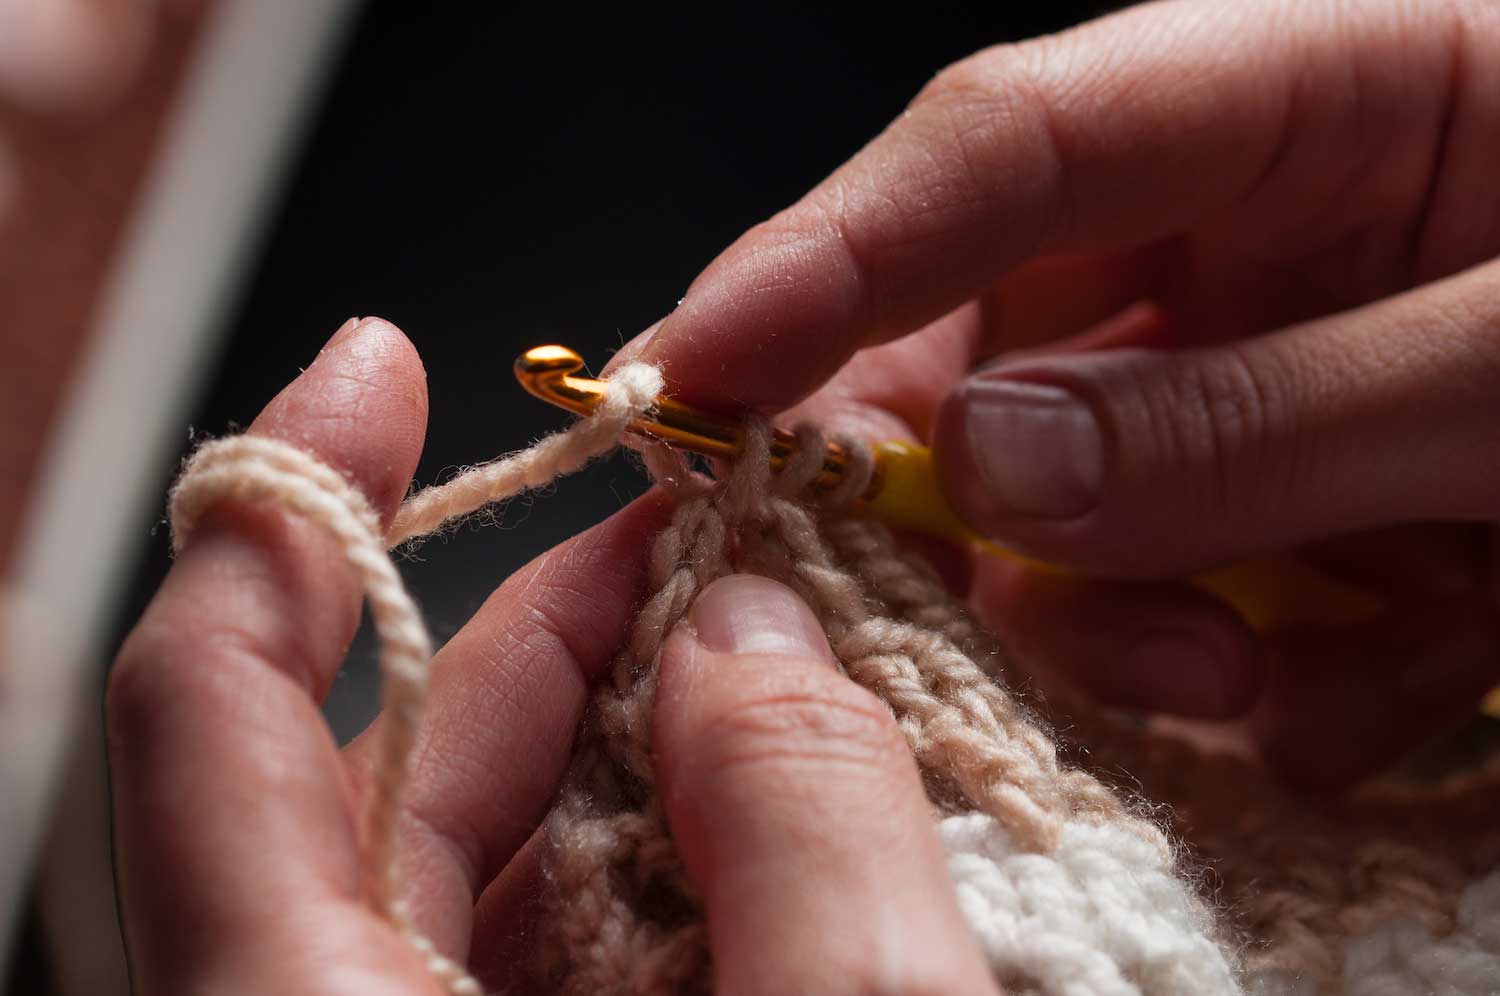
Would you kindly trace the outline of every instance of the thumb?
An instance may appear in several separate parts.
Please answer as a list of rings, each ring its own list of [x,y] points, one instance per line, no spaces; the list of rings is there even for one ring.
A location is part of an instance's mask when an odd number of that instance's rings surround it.
[[[664,809],[689,877],[705,905],[717,990],[745,994],[882,992],[994,994],[986,966],[960,911],[918,768],[889,708],[841,674],[815,613],[790,589],[760,576],[732,575],[708,585],[662,650],[654,732]]]
[[[940,409],[935,437],[939,473],[954,508],[976,529],[1034,556],[1075,568],[1134,575],[1177,573],[1338,533],[1418,519],[1489,520],[1500,510],[1500,468],[1492,458],[1500,444],[1500,335],[1500,264],[1491,264],[1380,303],[1229,345],[1168,352],[1135,349],[1019,359],[972,376],[951,393]]]

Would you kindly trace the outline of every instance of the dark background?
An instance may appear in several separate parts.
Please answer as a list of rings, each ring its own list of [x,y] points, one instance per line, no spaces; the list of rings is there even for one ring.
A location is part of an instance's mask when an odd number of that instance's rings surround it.
[[[395,322],[413,339],[427,367],[431,402],[429,438],[416,480],[427,485],[466,465],[520,448],[567,419],[518,389],[509,369],[516,354],[552,340],[575,347],[597,368],[624,341],[671,310],[698,271],[742,231],[792,202],[880,131],[940,68],[987,45],[1051,31],[1123,4],[1082,2],[923,5],[886,14],[716,6],[679,18],[551,5],[431,4],[376,0],[360,13],[234,311],[230,337],[184,431],[219,434],[244,424],[306,364],[345,318],[375,314]],[[467,529],[428,543],[402,568],[440,642],[453,633],[505,576],[550,546],[612,512],[644,488],[634,468],[616,459],[506,508],[501,528]],[[370,642],[362,636],[329,696],[327,713],[341,739],[363,727],[375,709]],[[158,519],[140,523],[141,570],[118,620],[123,636],[168,565],[166,529]],[[22,939],[8,992],[49,992],[34,923]],[[177,465],[160,468],[163,494]]]
[[[1056,29],[1106,7],[1102,2],[929,7],[897,17],[855,19],[842,12],[773,13],[734,6],[681,17],[604,13],[583,17],[573,7],[464,5],[375,2],[356,26],[237,311],[229,343],[191,424],[214,435],[246,422],[313,357],[325,339],[349,316],[377,315],[395,322],[415,342],[427,368],[431,402],[429,439],[415,479],[423,485],[525,445],[568,419],[518,389],[509,368],[527,347],[555,340],[579,350],[596,369],[624,342],[671,310],[699,270],[744,230],[795,200],[878,133],[940,68],[989,44]],[[561,483],[554,493],[514,500],[498,529],[477,527],[425,544],[404,571],[440,641],[451,635],[505,576],[549,547],[620,507],[644,488],[637,472],[618,459]],[[362,729],[374,709],[368,644],[360,645],[331,694],[327,712],[342,737]],[[133,619],[167,567],[165,529],[142,526],[147,560],[121,626]]]

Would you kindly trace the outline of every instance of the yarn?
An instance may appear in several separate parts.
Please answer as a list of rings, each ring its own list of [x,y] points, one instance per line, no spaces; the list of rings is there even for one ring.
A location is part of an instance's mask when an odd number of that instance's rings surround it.
[[[1103,996],[1137,996],[1142,993],[1187,994],[1235,992],[1236,988],[1225,956],[1205,933],[1202,910],[1158,850],[1112,824],[1072,821],[1064,826],[1053,852],[1044,856],[1022,850],[1003,824],[982,813],[945,818],[938,826],[961,907],[999,977],[1024,980],[1045,994],[1088,993]]]
[[[1344,967],[1345,990],[1353,996],[1392,996],[1414,993],[1500,992],[1500,874],[1494,874],[1466,887],[1457,905],[1455,930],[1446,937],[1438,937],[1416,918],[1398,917],[1352,939],[1346,947]]]
[[[1500,994],[1500,832],[1485,829],[1500,808],[1496,777],[1342,801],[1297,800],[1246,762],[1197,752],[1134,721],[1063,698],[1048,704],[1066,714],[1070,743],[1061,744],[1017,695],[1030,682],[1022,664],[1003,655],[920,561],[901,552],[883,527],[843,511],[869,482],[870,449],[847,439],[853,470],[836,493],[814,488],[825,440],[815,427],[800,428],[798,455],[772,474],[767,424],[750,422],[744,453],[718,482],[695,475],[677,453],[651,444],[643,452],[648,470],[677,505],[649,552],[647,598],[583,721],[564,785],[544,828],[546,881],[536,972],[563,993],[669,993],[708,992],[711,960],[699,902],[683,870],[655,792],[651,731],[658,650],[705,585],[730,572],[763,573],[793,587],[816,612],[845,673],[888,704],[923,774],[959,903],[998,980],[1009,992],[1072,996],[1223,994]],[[479,984],[417,932],[399,898],[392,833],[421,704],[431,641],[384,548],[426,535],[490,503],[550,482],[612,448],[662,388],[658,371],[635,364],[617,372],[596,414],[518,454],[409,497],[383,538],[369,504],[341,475],[286,444],[246,436],[208,443],[189,461],[170,501],[175,541],[179,548],[206,509],[222,500],[276,502],[334,535],[364,588],[380,641],[384,707],[377,787],[367,815],[367,864],[375,908],[398,927],[452,994],[476,994]],[[1101,759],[1138,780],[1119,792],[1088,767]],[[1168,828],[1143,816],[1142,796],[1160,803]],[[1177,840],[1186,841],[1203,870],[1189,875]]]
[[[378,518],[365,497],[340,474],[289,444],[261,437],[243,436],[214,441],[202,446],[187,463],[168,501],[174,550],[181,550],[206,510],[223,501],[272,502],[317,524],[335,538],[362,586],[378,639],[383,722],[373,773],[374,789],[365,818],[366,862],[372,904],[423,956],[429,971],[456,996],[475,996],[482,988],[460,965],[436,952],[430,940],[417,930],[402,900],[394,843],[401,792],[418,726],[434,644],[386,549],[419,534],[431,532],[459,517],[575,470],[615,445],[628,423],[650,408],[663,383],[658,371],[639,365],[621,372],[595,416],[510,458],[465,472],[443,487],[427,489],[405,502],[387,534],[382,536]]]
[[[811,510],[799,500],[818,471],[812,461],[794,461],[778,476],[769,473],[767,426],[757,422],[747,433],[746,451],[723,487],[683,502],[652,550],[649,584],[655,591],[585,724],[578,760],[548,826],[553,890],[548,908],[565,992],[673,992],[682,979],[700,979],[708,957],[692,891],[675,859],[653,789],[650,748],[657,651],[698,590],[730,571],[755,570],[788,583],[815,609],[848,676],[877,694],[890,706],[940,806],[955,811],[980,811],[992,826],[1005,828],[1004,855],[1023,855],[1032,865],[1057,865],[1059,875],[1082,874],[1092,854],[1075,840],[1092,829],[1130,847],[1114,887],[1135,899],[1125,909],[1139,912],[1169,896],[1178,919],[1117,916],[1111,928],[1125,954],[1116,966],[1113,951],[1094,953],[1097,971],[1067,974],[1070,958],[1056,961],[1062,975],[1037,973],[1026,944],[997,943],[1007,928],[972,901],[963,907],[997,942],[986,946],[998,979],[1061,994],[1141,992],[1124,981],[1132,978],[1163,994],[1237,992],[1226,956],[1205,934],[1209,919],[1199,900],[1171,874],[1172,848],[1156,826],[1132,816],[1120,800],[1090,775],[1058,765],[1054,742],[986,672],[941,629],[956,622],[937,618],[938,629],[880,610],[854,571],[837,560]],[[862,549],[862,570],[892,592],[931,597],[935,589],[912,562],[898,557],[886,533],[870,522],[847,520],[841,528],[847,545]],[[799,453],[822,454],[824,440],[806,426],[799,431]],[[1057,923],[1056,935],[1088,936],[1087,922]],[[1196,951],[1198,961],[1155,957],[1154,949]],[[993,862],[1003,855],[978,852],[953,867]],[[1066,838],[1078,870],[1061,867],[1057,856]]]

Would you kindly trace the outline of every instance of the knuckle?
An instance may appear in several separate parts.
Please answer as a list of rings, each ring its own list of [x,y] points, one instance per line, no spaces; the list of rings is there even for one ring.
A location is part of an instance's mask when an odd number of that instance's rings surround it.
[[[828,227],[828,213],[822,205],[808,203],[804,200],[785,208],[768,218],[753,225],[748,231],[744,240],[760,254],[801,249],[818,236]]]
[[[251,630],[231,625],[215,625],[211,630],[193,634],[190,640],[177,628],[147,616],[128,637],[107,677],[105,693],[105,724],[112,741],[125,744],[152,731],[169,711],[243,705],[246,675],[280,669],[268,642]]]
[[[1144,387],[1150,445],[1157,453],[1157,472],[1164,469],[1182,482],[1192,503],[1215,521],[1256,513],[1287,494],[1303,462],[1295,429],[1295,411],[1285,365],[1272,350],[1251,351],[1236,344],[1212,352],[1173,358],[1161,367],[1160,382]]]
[[[929,154],[953,159],[966,166],[976,187],[995,180],[992,174],[1006,166],[1005,150],[1029,132],[1043,132],[1037,137],[1050,138],[1040,126],[1046,123],[1047,104],[1038,97],[1034,77],[1014,46],[999,46],[953,64],[938,73],[918,94],[908,109],[925,125],[923,137],[931,147]]]
[[[1003,74],[1000,68],[1016,50],[1014,46],[1002,45],[986,49],[951,64],[938,71],[911,102],[913,108],[937,102],[952,102],[960,105],[974,103],[987,104],[1005,91],[1000,84]]]
[[[795,274],[810,266],[826,274],[831,287],[843,290],[828,297],[826,321],[845,325],[880,324],[878,265],[880,255],[854,216],[875,214],[877,209],[856,189],[857,183],[837,173],[810,195],[750,229],[733,250],[741,252],[738,280],[744,294],[756,297],[800,294]]]
[[[947,204],[970,213],[1004,210],[1008,226],[1026,231],[1039,243],[1048,231],[1065,232],[1077,213],[1069,180],[1070,165],[1079,151],[1077,138],[1055,106],[1067,99],[1063,87],[1046,73],[1052,47],[1021,43],[995,46],[943,69],[927,84],[910,105],[908,116],[927,157],[946,167],[933,173],[953,178],[944,189],[930,191],[925,202]],[[1019,218],[1013,207],[1018,203],[1030,205],[1030,215]],[[1017,148],[1032,150],[1028,155],[1016,155]]]
[[[901,756],[906,746],[890,712],[878,699],[860,687],[831,675],[818,675],[789,687],[759,690],[740,699],[707,721],[700,763],[712,775],[747,774],[766,769],[845,767],[885,769]]]
[[[160,722],[163,710],[193,696],[188,686],[200,677],[196,668],[188,668],[185,674],[168,665],[172,633],[148,619],[142,621],[126,640],[107,676],[104,704],[105,729],[114,745],[132,744],[141,740]]]
[[[1500,261],[1474,275],[1471,286],[1466,286],[1463,292],[1436,298],[1431,316],[1430,349],[1440,354],[1452,351],[1461,355],[1476,377],[1487,387],[1493,384],[1493,378],[1500,369],[1500,304]]]
[[[127,640],[107,676],[104,702],[106,727],[113,738],[132,740],[134,732],[149,723],[157,704],[165,697],[159,670],[151,666],[151,651],[148,641],[139,627]]]

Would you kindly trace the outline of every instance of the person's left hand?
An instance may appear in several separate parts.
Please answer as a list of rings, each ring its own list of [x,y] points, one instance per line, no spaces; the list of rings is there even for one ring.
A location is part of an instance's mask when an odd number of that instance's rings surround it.
[[[142,993],[435,993],[439,987],[415,951],[364,900],[358,826],[375,761],[368,733],[340,751],[318,711],[359,620],[358,590],[337,546],[313,526],[272,507],[223,504],[205,516],[123,649],[110,678],[108,706],[118,880],[134,985]],[[996,993],[974,938],[961,917],[916,764],[887,707],[839,673],[818,621],[790,590],[763,579],[731,576],[708,587],[662,649],[654,740],[660,797],[686,872],[704,903],[717,985],[735,993],[934,992]],[[650,494],[514,574],[433,659],[428,705],[413,755],[398,844],[413,919],[438,947],[491,986],[511,986],[532,953],[539,848],[528,844],[561,780],[590,684],[622,645],[644,581],[646,543],[666,522],[668,503]],[[369,320],[345,326],[310,368],[267,407],[248,432],[289,441],[349,476],[388,523],[405,493],[423,441],[426,412],[424,374],[413,347],[390,324]]]

